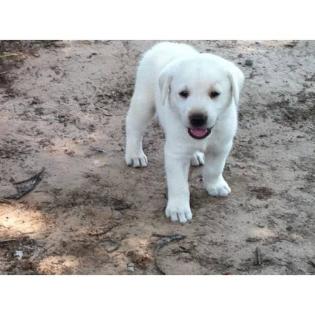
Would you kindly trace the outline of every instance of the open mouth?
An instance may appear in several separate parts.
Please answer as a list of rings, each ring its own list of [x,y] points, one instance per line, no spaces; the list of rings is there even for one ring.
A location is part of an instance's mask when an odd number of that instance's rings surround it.
[[[188,132],[191,137],[198,140],[206,138],[211,132],[211,128],[188,128]]]

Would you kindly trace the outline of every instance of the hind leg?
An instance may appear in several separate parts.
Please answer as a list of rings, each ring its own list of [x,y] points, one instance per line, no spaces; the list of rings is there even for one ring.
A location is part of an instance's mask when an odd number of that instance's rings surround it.
[[[137,167],[146,167],[148,163],[147,158],[143,151],[142,144],[143,136],[146,128],[148,124],[154,116],[154,102],[152,98],[147,96],[144,94],[140,96],[135,94],[132,98],[129,110],[127,115],[126,122],[126,142],[125,161],[128,166]]]

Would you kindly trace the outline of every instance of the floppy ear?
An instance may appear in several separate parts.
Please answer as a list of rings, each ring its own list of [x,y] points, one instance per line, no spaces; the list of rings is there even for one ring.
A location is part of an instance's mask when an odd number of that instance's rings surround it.
[[[236,105],[238,106],[239,104],[240,93],[243,86],[245,77],[244,76],[243,72],[235,65],[232,63],[230,63],[227,70],[228,70],[228,76],[231,83],[232,91],[232,96]]]
[[[162,103],[162,105],[166,105],[166,103],[169,103],[169,99],[171,90],[171,86],[172,77],[171,70],[168,66],[167,68],[163,70],[160,74],[158,81],[159,81],[159,86]]]

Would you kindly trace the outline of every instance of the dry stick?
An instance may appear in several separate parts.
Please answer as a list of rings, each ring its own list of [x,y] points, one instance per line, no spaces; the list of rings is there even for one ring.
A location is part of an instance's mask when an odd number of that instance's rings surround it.
[[[12,201],[4,198],[0,198],[0,203],[8,204],[12,204]]]
[[[0,246],[3,244],[12,243],[10,242],[15,242],[18,240],[16,239],[3,239],[5,240],[0,240]]]
[[[35,189],[35,188],[42,179],[41,176],[45,170],[45,168],[41,168],[43,169],[38,173],[29,178],[28,179],[17,182],[13,182],[13,184],[18,187],[16,187],[18,192],[17,193],[10,196],[3,198],[6,199],[14,199],[16,200],[21,198],[30,192]],[[19,185],[25,184],[28,183],[31,185],[28,187],[19,187]]]
[[[156,234],[155,233],[151,236],[160,237],[156,244],[156,250],[160,250],[163,247],[171,242],[176,241],[178,241],[184,239],[186,236],[178,234],[168,235],[166,235]]]
[[[313,267],[315,268],[315,261],[313,260],[309,260],[308,263],[309,264]]]
[[[26,58],[26,54],[22,53],[17,53],[3,52],[5,53],[0,53],[0,59],[10,58],[13,57]]]
[[[166,275],[166,274],[162,269],[160,266],[160,265],[158,261],[158,257],[155,257],[154,262],[155,262],[155,266],[158,271],[161,275]]]
[[[168,235],[163,235],[155,233],[153,233],[152,236],[161,238],[157,241],[157,242],[155,246],[155,256],[154,254],[155,260],[154,258],[156,268],[161,274],[165,275],[166,273],[163,271],[158,262],[158,253],[161,249],[162,248],[172,242],[181,240],[186,238],[186,236],[178,234]]]
[[[41,170],[41,171],[29,178],[21,181],[16,182],[16,181],[12,183],[15,185],[23,184],[24,183],[29,182],[36,179],[44,172],[45,169],[44,166]]]
[[[255,251],[255,265],[256,265],[260,266],[262,263],[262,258],[261,251],[258,246]]]
[[[119,225],[117,224],[119,223],[114,223],[116,224],[113,224],[108,227],[104,227],[102,228],[104,229],[99,232],[89,232],[88,235],[90,236],[94,236],[92,237],[97,236],[95,237],[100,236],[106,234]]]
[[[20,242],[29,238],[28,236],[23,236],[20,238],[4,239],[0,240],[0,246],[3,245],[4,245],[14,242]]]

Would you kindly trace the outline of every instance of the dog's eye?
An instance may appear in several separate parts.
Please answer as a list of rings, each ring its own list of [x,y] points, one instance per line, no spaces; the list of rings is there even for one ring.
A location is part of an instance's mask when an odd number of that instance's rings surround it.
[[[189,94],[189,91],[185,90],[184,90],[180,92],[179,91],[179,95],[183,98],[188,98]]]
[[[213,99],[219,96],[221,94],[219,92],[215,91],[211,91],[209,95],[211,99],[212,98]]]

